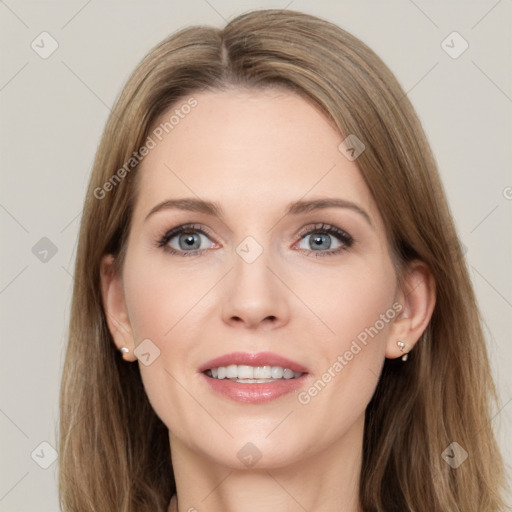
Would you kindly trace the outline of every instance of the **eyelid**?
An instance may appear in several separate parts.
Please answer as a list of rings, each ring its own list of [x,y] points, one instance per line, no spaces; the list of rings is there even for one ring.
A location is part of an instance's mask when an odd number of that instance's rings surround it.
[[[319,222],[317,223],[309,224],[300,231],[297,236],[302,237],[313,232],[318,231],[322,231],[326,232],[330,234],[334,233],[347,239],[347,242],[351,243],[355,242],[354,238],[348,232],[343,229],[331,224],[323,222]]]

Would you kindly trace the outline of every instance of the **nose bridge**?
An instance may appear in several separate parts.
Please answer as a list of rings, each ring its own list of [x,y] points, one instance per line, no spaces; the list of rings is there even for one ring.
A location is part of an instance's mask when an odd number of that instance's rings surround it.
[[[278,293],[275,289],[275,283],[270,283],[272,274],[268,268],[271,264],[272,256],[270,252],[269,244],[262,241],[262,244],[252,236],[247,236],[235,249],[234,265],[233,274],[234,286],[239,294],[239,299],[245,297],[251,301],[259,301],[268,300],[271,296],[275,297]]]
[[[228,322],[237,321],[242,321],[248,325],[255,326],[267,319],[271,319],[275,322],[280,323],[287,321],[288,308],[286,290],[271,270],[273,258],[270,248],[270,244],[264,242],[260,243],[254,236],[247,236],[236,246],[233,261],[233,269],[228,280],[228,291],[223,308],[224,319]]]

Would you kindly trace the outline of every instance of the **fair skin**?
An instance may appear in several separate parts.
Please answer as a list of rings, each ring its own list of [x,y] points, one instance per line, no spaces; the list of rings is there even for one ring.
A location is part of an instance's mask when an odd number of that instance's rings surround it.
[[[427,267],[419,261],[409,265],[405,290],[398,287],[382,219],[355,161],[350,161],[337,149],[343,138],[316,107],[290,91],[233,89],[222,92],[203,92],[193,95],[199,104],[144,158],[123,271],[119,276],[111,271],[112,257],[107,254],[102,263],[102,292],[109,325],[116,347],[129,347],[126,361],[138,361],[133,350],[147,338],[161,353],[149,366],[138,362],[146,392],[154,409],[168,428],[176,482],[179,511],[244,512],[278,511],[359,512],[358,493],[365,409],[373,394],[385,359],[403,356],[396,340],[405,340],[405,353],[412,349],[429,322],[435,304],[435,285]],[[308,390],[330,367],[332,379],[307,403],[300,403],[297,390],[263,403],[240,403],[211,390],[198,368],[212,358],[235,351],[276,353],[303,364],[308,370],[300,391]],[[169,229],[188,223],[208,229],[207,235],[194,231],[200,251],[188,257],[168,253],[156,243]],[[162,209],[145,219],[154,206],[166,200],[188,197],[216,202],[223,210],[222,218],[202,212]],[[341,198],[356,204],[368,214],[370,221],[354,209],[333,207],[284,216],[288,203],[321,198]],[[347,352],[358,335],[385,314],[389,317],[377,334],[333,377],[332,368],[339,355]],[[251,264],[239,255],[236,247],[250,235],[264,250]],[[323,223],[345,230],[355,242],[334,255],[346,242],[317,228]],[[250,468],[236,454],[248,443],[260,459]],[[165,243],[184,254],[188,234],[175,236]],[[401,311],[389,319],[393,303],[401,304]],[[323,235],[317,246],[312,242]]]

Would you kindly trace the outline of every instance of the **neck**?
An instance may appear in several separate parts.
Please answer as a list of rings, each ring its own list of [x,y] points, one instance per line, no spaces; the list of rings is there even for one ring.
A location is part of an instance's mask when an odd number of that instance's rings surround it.
[[[248,512],[274,511],[283,512],[302,512],[306,510],[314,510],[318,512],[361,512],[359,501],[359,478],[361,469],[364,416],[353,424],[350,431],[322,452],[317,452],[294,463],[277,467],[258,467],[243,469],[226,466],[215,462],[182,443],[170,433],[171,452],[177,491],[178,512],[198,511],[207,510],[211,512],[233,512],[241,510]]]

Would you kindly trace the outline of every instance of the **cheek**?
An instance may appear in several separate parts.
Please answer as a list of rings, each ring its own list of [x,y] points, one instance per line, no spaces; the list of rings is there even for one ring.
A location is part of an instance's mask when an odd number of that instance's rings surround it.
[[[162,348],[164,341],[172,337],[172,330],[187,314],[202,295],[207,291],[206,285],[192,275],[188,275],[177,269],[170,271],[170,267],[156,262],[148,263],[149,258],[139,258],[135,255],[127,268],[124,281],[127,306],[136,344],[145,338],[149,338]]]
[[[393,306],[396,281],[392,265],[377,262],[373,265],[366,265],[348,267],[326,276],[323,272],[310,275],[298,293],[305,293],[306,288],[312,291],[308,296],[308,306],[322,322],[319,328],[323,334],[316,346],[318,363],[315,367],[315,381],[317,385],[304,395],[301,404],[310,403],[310,411],[321,416],[335,404],[339,406],[333,410],[333,420],[330,424],[335,431],[346,419],[341,416],[349,411],[355,415],[362,413],[374,392],[385,356],[385,351],[391,325],[397,313]],[[340,411],[344,414],[339,415],[334,411]]]
[[[297,279],[294,288],[298,296],[306,298],[305,302],[310,310],[322,324],[321,330],[322,336],[335,349],[340,350],[360,335],[360,339],[364,339],[365,329],[372,327],[377,323],[379,333],[385,334],[389,326],[390,317],[394,311],[391,307],[393,303],[396,280],[392,265],[376,261],[372,264],[363,261],[356,264],[333,269],[328,272],[324,268],[305,273]],[[386,320],[383,324],[382,317]]]
[[[324,435],[331,440],[347,429],[364,411],[374,393],[385,355],[385,347],[391,325],[397,313],[393,306],[396,279],[391,262],[366,265],[362,268],[351,267],[337,272],[338,276],[311,275],[308,279],[317,283],[309,297],[309,306],[332,332],[325,330],[324,342],[318,345],[318,365],[311,385],[297,398],[304,410],[324,426]]]
[[[155,412],[168,428],[172,427],[182,439],[187,437],[187,427],[193,424],[202,412],[200,405],[196,407],[187,391],[191,383],[184,378],[190,379],[193,374],[185,363],[189,355],[191,347],[190,341],[193,337],[190,321],[195,311],[194,306],[207,291],[206,285],[192,276],[175,270],[169,272],[169,266],[154,263],[148,264],[149,258],[134,253],[125,268],[124,287],[131,326],[136,347],[144,340],[149,339],[153,345],[149,344],[150,364],[145,365],[143,356],[138,362],[141,376],[146,394]]]

